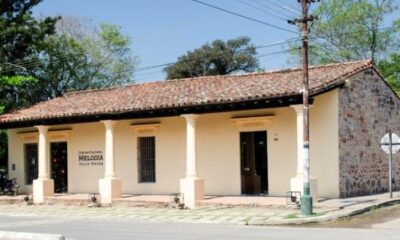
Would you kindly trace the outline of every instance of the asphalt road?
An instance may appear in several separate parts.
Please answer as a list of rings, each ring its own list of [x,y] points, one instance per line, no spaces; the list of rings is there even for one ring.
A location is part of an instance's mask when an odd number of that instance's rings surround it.
[[[143,222],[132,220],[102,220],[79,218],[57,218],[56,216],[49,218],[18,216],[10,216],[0,215],[0,231],[9,231],[62,234],[68,239],[82,239],[86,240],[97,239],[116,239],[120,240],[127,239],[149,239],[156,240],[160,239],[167,240],[186,239],[184,240],[205,239],[231,240],[242,239],[262,239],[297,240],[311,240],[316,239],[333,240],[341,239],[339,240],[355,239],[359,240],[382,239],[389,240],[394,239],[398,240],[400,235],[400,228],[395,223],[394,228],[379,229],[317,228],[281,227],[262,227],[246,226],[224,225],[169,223]]]

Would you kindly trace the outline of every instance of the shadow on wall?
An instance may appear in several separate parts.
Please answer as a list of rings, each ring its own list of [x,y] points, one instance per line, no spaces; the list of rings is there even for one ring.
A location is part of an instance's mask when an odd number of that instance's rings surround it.
[[[5,130],[0,130],[0,169],[3,169],[7,171],[8,155],[8,147],[7,134]]]

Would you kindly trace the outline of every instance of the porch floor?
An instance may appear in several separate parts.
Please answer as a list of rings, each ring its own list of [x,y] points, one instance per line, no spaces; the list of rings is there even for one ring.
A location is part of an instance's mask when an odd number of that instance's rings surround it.
[[[201,200],[199,204],[203,206],[217,205],[236,206],[286,206],[286,197],[257,196],[206,196],[204,200]],[[133,206],[168,206],[172,200],[170,195],[141,195],[125,194],[120,198],[113,199],[113,202],[118,205],[120,204],[124,205]],[[76,193],[78,194],[55,194],[54,196],[45,198],[49,204],[81,205],[85,205],[89,203],[93,194]],[[0,202],[16,203],[23,202],[23,200],[26,195],[10,196],[6,195],[4,196],[0,196]],[[96,198],[100,198],[98,194],[95,194]],[[30,193],[29,197],[32,197]]]
[[[200,201],[200,206],[232,206],[255,207],[284,208],[293,208],[293,205],[286,205],[286,197],[260,196],[206,196],[205,199]],[[366,196],[337,199],[319,199],[319,202],[314,204],[315,208],[328,209],[349,209],[372,205],[384,201],[388,201],[388,193],[381,193],[372,195]],[[161,207],[166,207],[170,206],[171,200],[171,195],[141,195],[125,194],[120,198],[114,199],[114,204],[124,206]],[[47,204],[56,205],[86,206],[90,203],[90,199],[94,194],[83,194],[56,194],[52,197],[48,197],[46,202]],[[0,204],[23,204],[26,194],[22,194],[17,196],[12,196],[6,195],[0,196]],[[400,192],[398,191],[393,193],[393,200],[398,200],[400,197]],[[31,193],[28,198],[32,198]],[[98,193],[95,197],[99,198]]]

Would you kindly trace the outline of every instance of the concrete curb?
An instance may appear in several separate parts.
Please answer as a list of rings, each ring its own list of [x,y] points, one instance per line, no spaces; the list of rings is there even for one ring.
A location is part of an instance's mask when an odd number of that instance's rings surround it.
[[[319,223],[337,220],[340,219],[357,215],[371,211],[373,209],[382,207],[394,204],[400,204],[400,199],[389,199],[391,200],[382,201],[375,204],[371,204],[371,205],[356,209],[342,210],[337,210],[337,212],[331,214],[323,215],[312,217],[302,217],[294,219],[283,219],[279,218],[275,219],[259,220],[253,220],[246,223],[249,225],[258,225],[258,226],[262,225],[266,226],[267,225],[296,225],[312,223]]]
[[[14,239],[19,240],[17,239],[24,240],[65,240],[65,237],[61,235],[50,234],[30,233],[20,232],[4,231],[0,231],[0,239]]]

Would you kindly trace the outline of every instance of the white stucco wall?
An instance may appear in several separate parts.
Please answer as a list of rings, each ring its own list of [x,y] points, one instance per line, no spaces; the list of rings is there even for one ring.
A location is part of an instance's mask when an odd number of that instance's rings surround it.
[[[321,95],[315,99],[313,106],[310,112],[310,161],[311,175],[317,178],[318,182],[318,190],[319,196],[334,198],[339,198],[339,152],[338,107],[338,90],[336,89],[325,94]]]
[[[269,193],[273,196],[283,196],[290,186],[290,178],[296,175],[297,154],[296,141],[296,113],[291,107],[280,108],[208,114],[204,114],[199,117],[196,128],[198,173],[205,181],[205,190],[207,195],[239,195],[241,192],[239,135],[240,131],[266,130],[268,139],[268,159]],[[184,117],[169,117],[165,118],[130,120],[119,121],[115,128],[115,149],[116,175],[123,180],[123,192],[139,194],[166,194],[179,191],[179,179],[185,176],[185,165],[186,123]],[[311,110],[311,167],[312,175],[318,178],[318,185],[320,196],[331,197],[338,197],[338,164],[337,91],[335,90],[317,97]],[[104,176],[104,166],[79,166],[78,151],[104,151],[105,129],[101,122],[95,123],[75,124],[60,126],[52,126],[52,128],[64,129],[68,128],[72,129],[72,135],[67,139],[68,145],[68,188],[70,193],[87,193],[98,192],[98,180]],[[137,137],[129,128],[130,124],[149,123],[159,122],[160,126],[156,138],[156,183],[138,183],[137,168]],[[24,191],[31,191],[31,187],[24,185],[24,163],[23,142],[17,137],[17,133],[35,130],[33,128],[9,130],[9,155],[10,177],[17,177]],[[229,119],[236,117],[258,116],[260,115],[274,115],[273,123],[264,128],[255,128],[243,129],[233,124]],[[17,171],[11,171],[11,166],[14,162],[17,167]]]

